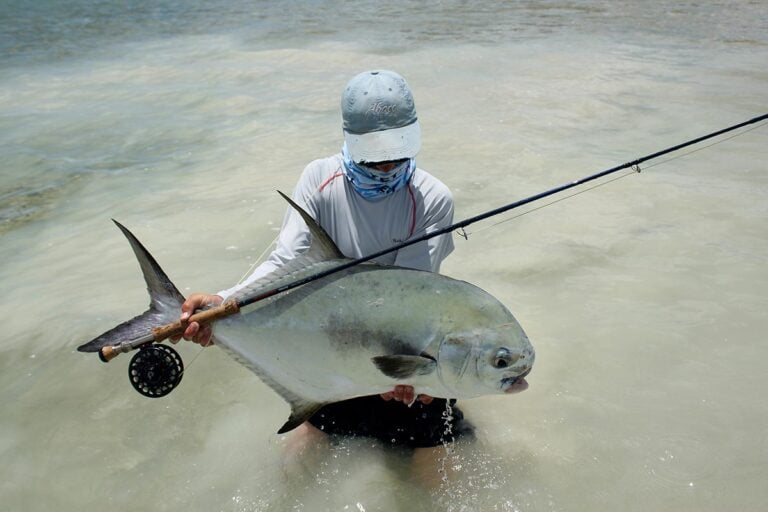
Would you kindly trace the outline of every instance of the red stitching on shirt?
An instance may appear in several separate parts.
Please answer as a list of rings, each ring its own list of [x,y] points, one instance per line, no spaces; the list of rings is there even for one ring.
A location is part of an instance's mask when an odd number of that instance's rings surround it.
[[[342,171],[338,171],[338,172],[329,178],[318,188],[318,192],[322,192],[325,187],[338,177],[342,176],[343,172]]]
[[[412,218],[410,230],[408,238],[412,237],[415,229],[416,219],[416,202],[413,191],[410,184],[408,184],[408,190],[411,198],[412,204]]]

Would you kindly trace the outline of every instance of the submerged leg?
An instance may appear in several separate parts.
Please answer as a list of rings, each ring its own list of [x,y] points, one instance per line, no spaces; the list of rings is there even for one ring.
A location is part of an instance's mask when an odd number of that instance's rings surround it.
[[[307,422],[305,422],[289,434],[284,447],[283,470],[286,476],[297,476],[301,474],[315,474],[314,469],[327,457],[330,446],[329,440],[327,435]]]
[[[413,478],[428,491],[433,492],[437,491],[444,485],[448,485],[453,481],[456,474],[455,466],[452,461],[450,447],[442,446],[425,448],[415,448],[412,457],[412,465],[411,469]]]

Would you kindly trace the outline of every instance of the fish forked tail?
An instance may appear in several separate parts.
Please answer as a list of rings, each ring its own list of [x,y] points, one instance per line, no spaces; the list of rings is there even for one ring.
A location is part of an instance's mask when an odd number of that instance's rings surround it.
[[[120,324],[77,348],[81,352],[99,352],[103,347],[115,345],[121,342],[138,338],[151,332],[152,328],[169,323],[178,319],[181,305],[185,299],[176,287],[170,280],[154,258],[130,231],[118,222],[112,219],[128,240],[135,254],[141,268],[150,298],[149,309],[140,315]]]

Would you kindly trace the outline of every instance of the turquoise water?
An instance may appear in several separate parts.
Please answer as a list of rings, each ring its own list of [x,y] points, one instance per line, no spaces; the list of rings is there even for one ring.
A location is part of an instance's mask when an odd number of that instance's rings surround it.
[[[122,221],[144,242],[182,291],[217,290],[236,282],[274,238],[285,208],[275,190],[289,191],[307,161],[337,151],[341,140],[338,95],[349,77],[366,68],[392,68],[406,76],[414,91],[425,136],[419,164],[441,178],[454,190],[458,218],[464,218],[768,111],[768,9],[763,2],[558,2],[290,2],[0,2],[0,306],[6,314],[0,353],[0,502],[6,510],[414,510],[634,510],[675,511],[761,510],[768,497],[763,482],[768,466],[767,408],[762,397],[768,319],[766,126],[654,168],[499,225],[491,221],[471,226],[443,268],[444,273],[479,285],[509,305],[537,348],[537,364],[522,395],[467,400],[462,407],[478,427],[478,443],[457,447],[435,465],[452,470],[452,480],[430,487],[414,475],[409,457],[356,439],[294,460],[289,440],[274,433],[287,417],[287,405],[258,379],[219,351],[178,346],[189,369],[179,389],[161,401],[137,396],[126,379],[127,358],[104,365],[74,347],[146,308],[145,288],[128,246],[110,219]]]

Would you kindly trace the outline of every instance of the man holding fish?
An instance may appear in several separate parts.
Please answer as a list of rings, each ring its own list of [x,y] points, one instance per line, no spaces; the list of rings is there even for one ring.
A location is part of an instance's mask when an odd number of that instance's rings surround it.
[[[311,215],[328,234],[346,257],[359,258],[409,239],[450,225],[453,221],[453,201],[449,190],[442,182],[416,166],[415,157],[421,147],[421,134],[411,91],[403,78],[392,71],[378,70],[358,74],[346,85],[341,104],[345,140],[341,153],[309,164],[302,175],[293,193],[293,200]],[[436,446],[473,431],[456,406],[446,418],[447,401],[423,394],[415,396],[413,386],[397,385],[393,390],[380,395],[355,398],[324,406],[299,428],[309,435],[328,434],[371,436],[386,442],[419,448]],[[219,304],[239,290],[272,274],[310,246],[310,230],[294,208],[289,208],[284,220],[276,249],[244,282],[215,295],[193,294],[182,305],[181,321],[185,322],[196,309]],[[450,235],[442,235],[380,257],[375,262],[438,273],[442,261],[454,248]],[[192,322],[186,328],[183,337],[205,346],[212,343],[212,328]]]

